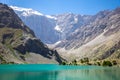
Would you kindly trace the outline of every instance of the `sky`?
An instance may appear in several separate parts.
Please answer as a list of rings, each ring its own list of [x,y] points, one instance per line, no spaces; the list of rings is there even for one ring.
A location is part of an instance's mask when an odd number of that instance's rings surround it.
[[[66,13],[70,12],[75,14],[88,15],[93,15],[100,11],[107,10],[112,10],[118,7],[120,7],[120,0],[0,0],[0,2],[10,5],[21,7],[27,8],[31,8],[40,12],[44,14],[52,15],[57,14]]]

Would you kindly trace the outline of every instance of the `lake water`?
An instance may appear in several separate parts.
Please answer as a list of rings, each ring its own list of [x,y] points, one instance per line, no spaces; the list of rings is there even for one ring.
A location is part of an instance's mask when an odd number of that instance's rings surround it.
[[[107,67],[91,66],[66,66],[50,64],[28,64],[24,65],[0,65],[0,80],[120,80],[120,68],[114,67]]]

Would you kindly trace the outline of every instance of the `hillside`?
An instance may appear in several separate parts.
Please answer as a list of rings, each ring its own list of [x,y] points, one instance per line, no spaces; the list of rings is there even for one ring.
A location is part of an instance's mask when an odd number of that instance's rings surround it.
[[[0,3],[0,63],[59,63],[61,62],[61,58],[56,51],[51,50],[38,39],[36,38],[34,33],[31,29],[26,26],[12,9],[12,8],[9,7],[5,4]]]
[[[24,13],[31,13],[33,12],[28,9],[20,11],[22,9],[18,7],[12,7],[22,20],[28,25],[34,25],[34,28],[32,26],[28,26],[35,32],[35,35],[39,35],[36,37],[40,38],[41,37],[43,42],[48,45],[49,45],[50,48],[58,49],[57,50],[61,56],[62,55],[65,59],[70,60],[78,59],[78,60],[85,57],[88,57],[93,60],[100,59],[100,60],[107,59],[119,59],[120,57],[119,46],[120,38],[119,34],[120,36],[120,8],[117,8],[113,10],[106,10],[98,12],[96,15],[82,15],[78,14],[68,13],[53,15],[44,15],[36,15],[35,13],[31,15],[24,15]],[[43,37],[45,38],[44,40],[41,35],[42,34],[47,35]],[[35,19],[35,16],[39,17],[39,19]],[[39,23],[39,25],[35,25],[35,24]],[[46,28],[46,32],[44,31]],[[42,33],[40,32],[38,31],[42,31]],[[43,24],[44,22],[45,26]],[[31,20],[30,22],[28,21]],[[51,35],[52,32],[52,37]],[[47,40],[49,39],[50,41]]]
[[[79,59],[85,57],[89,57],[89,58],[94,60],[97,59],[119,59],[120,57],[119,47],[120,37],[120,8],[118,8],[112,11],[102,11],[95,15],[91,17],[90,22],[87,22],[89,23],[83,25],[78,29],[70,35],[67,38],[64,42],[57,45],[56,48],[60,48],[58,49],[61,53],[65,53],[63,55],[67,53],[71,55],[76,55],[72,58],[76,58],[77,57]],[[66,56],[68,56],[67,54]]]

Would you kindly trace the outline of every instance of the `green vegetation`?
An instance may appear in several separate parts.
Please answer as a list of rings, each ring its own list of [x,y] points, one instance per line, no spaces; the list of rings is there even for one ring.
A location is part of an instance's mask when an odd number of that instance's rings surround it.
[[[11,62],[7,62],[7,64],[15,64],[17,63]]]
[[[112,66],[112,63],[109,61],[103,61],[102,66]]]
[[[61,66],[62,65],[91,65],[104,66],[109,66],[109,67],[118,65],[117,61],[115,60],[103,60],[105,61],[102,60],[90,61],[89,58],[85,57],[87,58],[80,59],[80,61],[74,60],[70,62],[62,62]]]
[[[63,62],[59,65],[67,65],[67,62]]]
[[[73,60],[72,63],[69,64],[77,65],[77,61],[75,60]]]
[[[79,61],[82,63],[89,63],[89,59],[87,57],[82,59]]]
[[[117,65],[117,63],[114,59],[112,62],[113,65]]]
[[[101,66],[100,62],[97,62],[97,65],[100,66]]]
[[[61,65],[81,65],[79,63],[86,65],[92,65],[89,63],[89,59],[87,58],[88,57],[84,58],[79,61],[76,60],[76,59],[70,62],[62,62]]]

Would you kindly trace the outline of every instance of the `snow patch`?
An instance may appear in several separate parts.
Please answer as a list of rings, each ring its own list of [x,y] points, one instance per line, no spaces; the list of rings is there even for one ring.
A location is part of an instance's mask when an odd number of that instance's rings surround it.
[[[63,41],[58,41],[53,45],[57,45]]]
[[[78,18],[74,18],[75,22],[77,23],[78,22]]]
[[[56,27],[54,29],[58,31],[58,32],[62,32],[60,26],[56,25]]]
[[[30,8],[25,8],[13,6],[10,6],[13,10],[18,11],[22,11],[23,12],[23,16],[26,16],[35,15],[33,14],[43,16],[43,14]]]
[[[48,18],[57,20],[57,18],[49,15],[44,15]]]
[[[30,8],[25,8],[14,6],[10,6],[13,10],[17,11],[21,11],[23,16],[28,16],[35,15],[44,16],[51,19],[55,19],[56,20],[58,18],[48,15],[44,15],[41,13]]]

